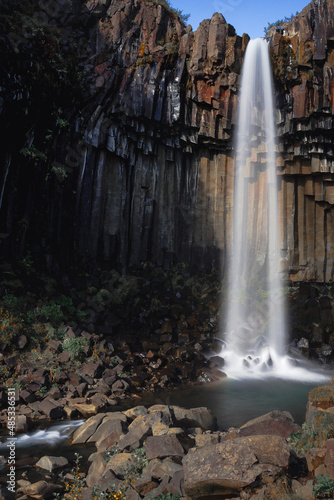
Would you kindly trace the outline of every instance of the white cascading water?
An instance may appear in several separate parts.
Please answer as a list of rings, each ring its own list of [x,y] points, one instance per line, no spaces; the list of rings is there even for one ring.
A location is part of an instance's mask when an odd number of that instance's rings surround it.
[[[324,379],[324,374],[312,374],[286,355],[285,320],[284,302],[280,276],[278,199],[278,183],[276,167],[275,121],[274,114],[272,75],[268,46],[265,39],[256,39],[250,41],[247,47],[241,78],[241,89],[237,128],[235,177],[233,211],[233,245],[229,268],[230,273],[228,303],[226,314],[227,320],[225,327],[225,346],[220,355],[225,361],[224,371],[232,378],[271,376],[304,380]]]

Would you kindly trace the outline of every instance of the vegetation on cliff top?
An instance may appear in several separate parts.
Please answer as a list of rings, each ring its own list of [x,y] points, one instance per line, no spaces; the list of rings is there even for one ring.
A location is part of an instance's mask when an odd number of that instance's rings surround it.
[[[291,22],[299,13],[300,12],[296,12],[296,14],[292,14],[292,12],[290,16],[285,16],[284,19],[280,19],[274,22],[270,23],[268,21],[268,23],[267,27],[264,27],[264,33],[266,38],[270,36],[273,29],[273,28],[277,29],[281,29],[283,24],[286,23]]]
[[[185,14],[179,9],[172,7],[171,3],[167,0],[149,0],[152,2],[156,4],[161,5],[166,8],[166,10],[172,14],[177,16],[180,20],[182,22],[186,24],[189,19],[190,15],[191,14]]]

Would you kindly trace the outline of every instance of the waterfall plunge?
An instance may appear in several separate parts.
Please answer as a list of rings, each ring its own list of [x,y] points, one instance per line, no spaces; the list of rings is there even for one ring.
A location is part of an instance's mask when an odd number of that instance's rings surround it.
[[[285,324],[284,301],[281,290],[279,248],[278,183],[276,168],[275,139],[276,135],[275,128],[273,97],[272,74],[267,41],[263,39],[250,40],[246,51],[241,80],[241,90],[237,131],[235,178],[233,212],[233,245],[229,267],[230,276],[225,339],[226,345],[221,354],[225,361],[224,371],[233,378],[270,376],[303,380],[315,379],[324,380],[324,374],[317,375],[299,366],[295,359],[291,360],[285,353]]]

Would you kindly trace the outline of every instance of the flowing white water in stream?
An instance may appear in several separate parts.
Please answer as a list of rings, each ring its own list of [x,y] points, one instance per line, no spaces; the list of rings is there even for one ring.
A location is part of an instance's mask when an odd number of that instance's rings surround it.
[[[227,323],[225,327],[225,336],[226,346],[220,355],[225,359],[224,371],[232,378],[271,376],[304,380],[324,379],[324,374],[314,374],[299,366],[286,355],[285,315],[280,274],[279,240],[278,189],[276,165],[275,125],[273,97],[272,73],[267,42],[263,38],[249,41],[245,56],[241,79],[241,90],[237,129],[235,177],[233,211],[233,246],[229,268],[230,275],[227,314]]]

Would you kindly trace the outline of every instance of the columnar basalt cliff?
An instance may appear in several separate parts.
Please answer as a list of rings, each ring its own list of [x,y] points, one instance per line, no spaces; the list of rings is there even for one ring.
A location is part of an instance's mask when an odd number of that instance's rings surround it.
[[[37,136],[33,126],[27,127],[27,140],[19,145],[26,156],[18,155],[16,142],[2,152],[2,173],[3,187],[0,200],[5,247],[19,254],[27,238],[39,242],[39,247],[52,263],[56,260],[71,263],[75,260],[105,261],[124,266],[150,260],[165,265],[174,260],[204,267],[224,267],[231,240],[234,174],[233,130],[236,114],[239,79],[244,54],[249,38],[246,34],[240,38],[219,12],[201,23],[196,32],[184,25],[176,13],[153,1],[90,0],[82,3],[63,0],[53,12],[44,8],[49,23],[60,26],[63,40],[76,49],[83,85],[80,107],[68,103],[52,132],[45,153],[39,158],[34,147]],[[333,1],[313,1],[280,33],[274,33],[271,40],[273,67],[277,90],[279,147],[278,170],[281,175],[280,189],[282,246],[282,268],[286,276],[296,280],[332,281],[334,260],[334,228],[333,224],[334,180],[332,162],[333,51],[334,22],[332,18]],[[29,176],[22,167],[32,161],[40,167]],[[3,116],[8,120],[10,110],[5,101],[2,106]],[[41,167],[43,162],[50,166],[48,174]],[[20,105],[18,91],[14,100]],[[262,160],[254,154],[254,163]]]
[[[333,140],[334,82],[333,78],[334,62],[334,18],[332,1],[312,1],[291,23],[282,26],[282,32],[274,34],[272,40],[274,74],[276,79],[278,98],[278,119],[279,151],[278,166],[283,176],[282,185],[283,247],[287,267],[291,278],[297,281],[310,280],[333,282],[334,262],[334,231],[333,219],[334,185]]]

